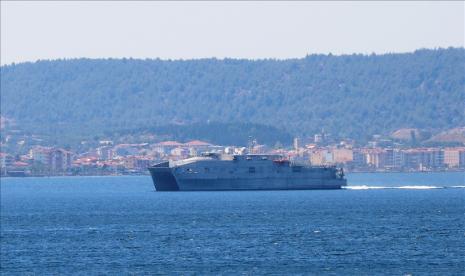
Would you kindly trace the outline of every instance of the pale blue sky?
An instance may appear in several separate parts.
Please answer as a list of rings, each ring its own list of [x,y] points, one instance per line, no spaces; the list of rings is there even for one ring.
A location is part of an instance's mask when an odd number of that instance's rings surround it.
[[[464,47],[465,2],[270,2],[77,2],[8,2],[1,1],[1,64],[42,59],[86,57],[92,58],[107,57],[117,57],[181,59],[212,57],[255,58],[283,58],[302,57],[307,54],[332,52],[333,54],[406,52],[421,48]]]

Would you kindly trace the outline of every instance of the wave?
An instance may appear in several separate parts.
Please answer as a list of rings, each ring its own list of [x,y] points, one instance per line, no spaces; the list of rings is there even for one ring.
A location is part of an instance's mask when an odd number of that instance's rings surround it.
[[[458,186],[449,186],[452,188],[465,188],[465,185],[460,185]]]
[[[360,185],[358,186],[347,186],[343,187],[344,189],[353,190],[360,190],[381,189],[409,189],[418,190],[437,189],[456,189],[465,188],[465,186],[435,186],[417,185],[397,186],[374,186]]]
[[[342,188],[346,189],[355,190],[359,190],[376,189],[388,189],[391,187],[375,186],[370,186],[362,185],[360,186],[346,186]]]

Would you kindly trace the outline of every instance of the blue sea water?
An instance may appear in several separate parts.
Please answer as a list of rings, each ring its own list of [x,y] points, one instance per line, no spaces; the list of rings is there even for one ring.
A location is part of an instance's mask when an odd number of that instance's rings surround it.
[[[455,173],[392,173],[348,174],[349,185],[346,189],[330,191],[253,191],[231,192],[154,192],[150,177],[64,177],[42,178],[1,178],[1,274],[201,274],[338,274],[345,275],[404,274],[465,275],[465,172]]]

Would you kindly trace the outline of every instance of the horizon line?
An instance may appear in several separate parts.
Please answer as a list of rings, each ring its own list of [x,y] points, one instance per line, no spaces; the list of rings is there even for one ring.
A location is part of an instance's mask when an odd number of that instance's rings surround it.
[[[420,48],[409,51],[390,52],[378,53],[374,52],[370,53],[361,53],[359,52],[335,54],[330,52],[328,53],[309,53],[304,56],[298,57],[285,57],[287,58],[273,57],[248,58],[242,57],[203,57],[181,58],[142,57],[83,57],[85,56],[77,57],[65,57],[59,58],[41,59],[22,61],[15,61],[8,63],[1,63],[0,67],[34,63],[49,61],[63,61],[86,60],[124,60],[155,61],[167,61],[171,62],[182,61],[218,60],[222,61],[226,60],[257,61],[283,61],[304,59],[313,56],[331,56],[335,57],[354,56],[378,56],[393,55],[412,54],[418,51],[429,51],[452,50],[465,50],[464,46],[456,47],[458,46],[450,46],[448,47]]]

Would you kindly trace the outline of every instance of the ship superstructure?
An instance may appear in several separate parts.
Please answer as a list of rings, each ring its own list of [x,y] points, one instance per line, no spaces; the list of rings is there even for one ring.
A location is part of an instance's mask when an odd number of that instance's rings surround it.
[[[279,155],[264,155],[260,154],[240,155],[231,155],[208,153],[198,157],[194,157],[178,161],[168,161],[157,164],[149,168],[155,187],[157,191],[202,191],[225,190],[286,190],[329,189],[339,189],[347,184],[342,170],[334,167],[311,166],[293,163]]]

